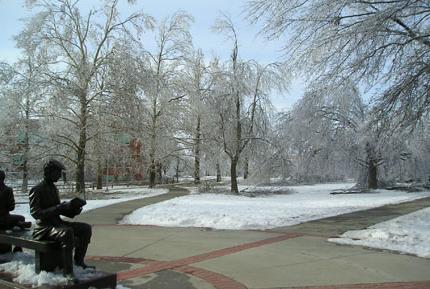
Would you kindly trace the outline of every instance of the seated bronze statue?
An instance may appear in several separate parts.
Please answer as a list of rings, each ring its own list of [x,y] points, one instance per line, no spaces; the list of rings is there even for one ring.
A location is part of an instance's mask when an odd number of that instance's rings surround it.
[[[15,209],[15,201],[13,193],[13,189],[9,187],[4,183],[6,175],[4,171],[0,169],[0,230],[9,230],[15,227],[18,227],[22,229],[31,227],[31,222],[26,222],[25,217],[21,215],[11,214],[9,213]],[[21,247],[15,247],[13,252],[22,251]]]
[[[11,214],[9,213],[15,209],[15,201],[12,188],[11,188],[4,184],[5,178],[5,172],[0,169],[0,229],[6,230],[11,229],[16,226],[22,228],[27,228],[31,227],[31,222],[26,222],[24,216],[20,215]]]
[[[68,272],[69,275],[73,276],[73,268],[69,268],[73,258],[75,265],[85,268],[92,267],[85,264],[84,260],[88,245],[90,242],[92,231],[91,226],[85,223],[64,221],[60,216],[65,216],[72,218],[80,213],[85,202],[84,200],[77,198],[69,202],[61,202],[58,190],[55,184],[60,178],[65,167],[58,160],[50,160],[44,164],[44,180],[31,189],[29,198],[30,204],[30,213],[36,220],[36,225],[33,232],[33,239],[40,240],[54,241],[58,242],[62,249],[63,271]],[[71,254],[74,247],[74,258]]]

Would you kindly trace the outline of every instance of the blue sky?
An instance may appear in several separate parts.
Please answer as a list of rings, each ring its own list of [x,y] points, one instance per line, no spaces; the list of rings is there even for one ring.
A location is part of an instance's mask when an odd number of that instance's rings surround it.
[[[281,48],[283,44],[282,40],[270,42],[258,35],[259,27],[249,23],[244,19],[243,8],[246,4],[246,0],[136,0],[132,6],[124,0],[120,1],[120,13],[124,17],[137,10],[141,10],[157,19],[171,15],[180,9],[193,15],[195,21],[191,28],[194,46],[202,49],[206,56],[214,55],[224,58],[229,57],[231,50],[231,43],[224,36],[213,33],[210,28],[221,12],[230,16],[238,33],[240,56],[245,59],[255,59],[260,62],[267,63],[280,60],[282,53]],[[23,26],[20,19],[30,16],[33,13],[24,6],[24,0],[0,0],[0,26],[3,30],[0,34],[0,61],[14,62],[19,56],[19,50],[15,48],[13,36],[19,33]],[[303,93],[304,84],[297,80],[292,83],[291,91],[283,95],[273,95],[272,102],[279,111],[291,106]],[[82,4],[86,6],[97,5],[98,1],[86,0],[81,0]]]

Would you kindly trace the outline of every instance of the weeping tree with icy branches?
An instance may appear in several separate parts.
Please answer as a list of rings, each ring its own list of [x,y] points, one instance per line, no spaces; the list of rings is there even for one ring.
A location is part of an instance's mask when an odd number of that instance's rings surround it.
[[[375,101],[378,118],[395,115],[399,125],[405,126],[414,125],[424,115],[428,114],[430,106],[430,2],[423,0],[394,0],[390,1],[368,0],[251,0],[247,9],[250,21],[264,23],[262,32],[270,39],[286,36],[289,44],[285,46],[285,57],[298,67],[305,67],[310,76],[323,82],[341,83],[348,78],[368,89],[376,90]]]

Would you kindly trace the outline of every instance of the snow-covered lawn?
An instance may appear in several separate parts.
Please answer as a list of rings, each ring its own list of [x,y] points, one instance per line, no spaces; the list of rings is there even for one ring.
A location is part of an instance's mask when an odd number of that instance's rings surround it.
[[[140,224],[179,227],[209,227],[219,229],[265,229],[296,224],[308,221],[355,211],[363,210],[388,204],[398,203],[413,200],[419,198],[430,196],[430,192],[410,193],[398,191],[379,190],[365,194],[347,194],[331,195],[330,191],[352,187],[352,183],[342,183],[338,184],[324,184],[308,186],[275,187],[275,191],[283,190],[293,192],[282,195],[276,195],[267,194],[255,197],[237,196],[229,194],[194,194],[170,200],[141,208],[126,216],[121,220],[120,224]],[[274,187],[257,187],[261,191],[273,191]],[[246,191],[252,191],[252,187]]]
[[[375,225],[363,230],[356,230],[346,232],[338,238],[329,239],[329,241],[341,244],[359,245],[364,246],[382,249],[387,249],[416,255],[420,257],[430,258],[430,207],[422,210],[406,215],[384,222]]]
[[[125,188],[114,188],[110,190],[108,195],[104,196],[108,199],[91,200],[87,200],[87,204],[83,208],[83,212],[84,212],[98,208],[108,206],[113,204],[127,201],[137,199],[146,198],[168,193],[168,189],[163,189],[137,188]],[[34,222],[34,220],[31,216],[29,212],[29,206],[28,202],[23,204],[17,204],[15,210],[11,213],[16,214],[24,215],[26,219]]]

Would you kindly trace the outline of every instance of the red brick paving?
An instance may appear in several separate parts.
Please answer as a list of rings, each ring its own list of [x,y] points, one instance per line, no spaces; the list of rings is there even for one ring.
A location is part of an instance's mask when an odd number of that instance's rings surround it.
[[[203,269],[189,266],[185,266],[173,269],[178,272],[184,273],[204,280],[213,286],[218,289],[247,289],[246,286],[230,278],[220,274]]]
[[[242,251],[302,236],[302,234],[291,232],[280,236],[243,244],[214,251],[202,254],[171,261],[159,261],[140,258],[126,257],[90,256],[86,259],[97,261],[109,261],[139,264],[139,263],[147,265],[144,267],[116,273],[118,281],[130,279],[165,270],[172,270],[194,276],[204,280],[213,286],[218,289],[247,289],[246,286],[226,276],[200,268],[193,267],[187,265],[236,253]],[[354,284],[319,286],[291,287],[264,288],[267,289],[430,289],[430,281],[422,282],[406,282],[384,283]]]
[[[144,267],[121,272],[117,273],[117,279],[118,281],[125,280],[142,276],[149,274],[158,272],[160,271],[173,269],[174,267],[169,264],[169,262],[167,262],[155,261]]]
[[[209,271],[204,269],[188,266],[184,266],[172,269],[177,272],[188,274],[206,281],[217,289],[247,289],[247,287],[240,283],[232,279],[221,274]],[[85,259],[92,261],[103,261],[120,262],[136,264],[148,264],[148,267],[154,268],[150,265],[156,264],[165,263],[141,258],[124,257],[102,256],[90,256]],[[123,280],[130,279],[122,274],[124,272],[118,272],[117,275],[117,281]]]
[[[303,235],[296,233],[292,232],[283,235],[258,241],[243,244],[210,252],[185,258],[173,261],[163,262],[154,262],[143,268],[139,268],[126,271],[118,273],[118,280],[124,280],[129,279],[164,270],[174,269],[180,267],[199,262],[228,255],[242,251],[274,243],[283,241],[289,239],[298,237]]]

